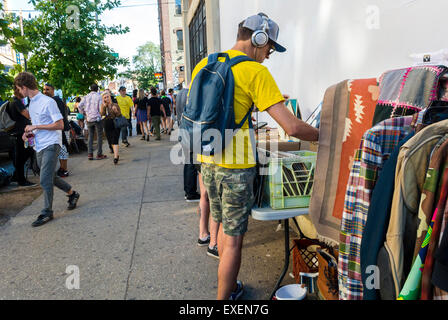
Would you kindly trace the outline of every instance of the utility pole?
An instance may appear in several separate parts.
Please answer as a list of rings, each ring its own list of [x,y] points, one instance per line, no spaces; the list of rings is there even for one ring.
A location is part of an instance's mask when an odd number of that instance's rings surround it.
[[[22,9],[20,12],[20,22],[21,34],[22,38],[24,35],[23,22]],[[26,72],[27,70],[27,63],[26,54],[23,54],[24,58],[24,66]]]

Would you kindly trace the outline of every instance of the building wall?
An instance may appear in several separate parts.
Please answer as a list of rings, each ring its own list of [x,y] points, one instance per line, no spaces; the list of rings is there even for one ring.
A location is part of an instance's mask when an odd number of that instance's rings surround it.
[[[168,84],[173,82],[172,62],[171,51],[170,26],[170,19],[169,2],[164,0],[158,0],[160,25],[160,35],[161,43],[160,47],[162,56],[162,66],[164,74],[164,86],[166,87]]]
[[[178,50],[177,39],[175,31],[182,28],[182,15],[176,15],[175,2],[173,1],[158,0],[159,6],[159,14],[160,22],[162,62],[164,69],[164,84],[165,88],[171,88],[178,84],[179,80],[179,73],[175,70],[180,68],[179,67],[184,65],[184,57],[183,50]]]
[[[283,0],[279,1],[265,0],[219,0],[221,22],[220,34],[222,51],[234,45],[237,29],[237,25],[248,16],[263,11],[279,24],[280,28],[279,42],[289,50],[284,54],[276,53],[264,64],[270,69],[282,92],[290,94],[292,98],[298,99],[304,117],[310,114],[323,98],[325,91],[328,87],[345,79],[378,77],[385,71],[414,64],[409,54],[433,51],[448,47],[442,35],[445,28],[445,15],[448,10],[448,1],[444,0],[315,0]]]
[[[448,10],[448,1],[444,0],[315,0],[243,0],[206,0],[207,9],[212,11],[218,9],[219,23],[213,14],[207,14],[207,33],[208,43],[212,43],[208,53],[231,48],[235,42],[238,23],[253,14],[264,12],[279,24],[280,28],[279,42],[288,49],[286,53],[275,53],[265,63],[283,92],[298,100],[304,118],[311,114],[321,101],[327,88],[346,79],[352,79],[378,77],[387,70],[408,66],[414,64],[409,54],[440,50],[448,47],[442,35],[445,25],[445,14]],[[184,29],[194,14],[194,8],[200,0],[184,0]],[[189,66],[188,50],[186,50],[187,79],[193,66]],[[269,121],[272,126],[272,120],[266,117]]]
[[[176,10],[175,5],[172,0],[169,6],[170,24],[170,29],[171,51],[172,65],[173,79],[171,83],[172,84],[168,84],[168,88],[172,88],[185,78],[183,73],[179,73],[179,68],[184,65],[184,50],[182,49],[180,50],[178,46],[176,30],[183,30],[182,19],[182,15],[176,14]]]

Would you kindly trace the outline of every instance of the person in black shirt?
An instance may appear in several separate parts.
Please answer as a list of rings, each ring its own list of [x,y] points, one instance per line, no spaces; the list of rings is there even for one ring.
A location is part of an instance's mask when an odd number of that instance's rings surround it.
[[[148,100],[145,96],[144,90],[140,89],[138,92],[137,98],[135,99],[134,103],[136,107],[135,110],[135,117],[137,118],[137,122],[140,128],[142,135],[142,139],[140,140],[145,140],[145,138],[148,142],[150,137],[149,133],[148,126],[147,124],[149,116],[148,107]],[[146,134],[146,139],[145,137]]]
[[[163,117],[163,121],[162,125],[164,129],[163,128],[162,133],[172,134],[171,133],[171,108],[172,102],[170,98],[166,96],[166,94],[165,90],[162,90],[161,95],[161,99],[165,109],[165,117]]]
[[[15,149],[13,161],[15,169],[13,177],[13,181],[17,181],[20,186],[33,186],[36,184],[27,181],[25,177],[24,166],[27,160],[33,156],[34,152],[33,147],[25,148],[22,137],[25,131],[25,127],[31,124],[29,112],[22,101],[23,97],[17,88],[14,88],[14,96],[11,102],[9,100],[7,111],[10,116],[16,123],[12,133],[15,139]]]
[[[63,117],[64,126],[64,130],[62,132],[62,145],[59,156],[60,166],[59,170],[57,172],[58,176],[63,178],[69,176],[68,167],[68,160],[69,156],[68,149],[68,141],[66,132],[70,130],[68,119],[68,113],[66,104],[62,100],[62,99],[55,95],[55,88],[50,84],[45,84],[44,86],[43,93],[48,96],[53,98],[56,102],[61,113]]]
[[[150,120],[153,124],[155,129],[156,135],[156,140],[161,140],[160,132],[161,116],[166,117],[165,109],[164,107],[161,99],[157,97],[157,89],[153,87],[151,89],[151,97],[148,101],[149,110],[150,116]]]

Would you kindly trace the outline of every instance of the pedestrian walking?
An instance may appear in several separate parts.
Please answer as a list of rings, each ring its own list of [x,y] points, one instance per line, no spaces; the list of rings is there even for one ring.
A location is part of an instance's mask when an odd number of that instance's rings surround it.
[[[236,44],[229,50],[224,52],[231,60],[238,56],[239,62],[232,66],[232,71],[235,83],[234,90],[234,105],[235,125],[239,124],[246,118],[241,129],[237,130],[233,139],[222,153],[211,156],[199,155],[198,159],[202,162],[201,169],[202,178],[209,197],[211,214],[214,220],[220,224],[218,236],[218,248],[220,261],[218,269],[218,289],[217,300],[239,299],[243,293],[243,283],[237,279],[241,263],[243,242],[244,236],[247,231],[248,219],[254,202],[253,185],[256,174],[256,166],[253,142],[254,133],[250,128],[252,106],[256,105],[260,112],[267,111],[288,134],[305,141],[318,141],[319,131],[297,118],[285,107],[284,98],[268,69],[260,64],[275,51],[283,52],[287,50],[277,43],[279,27],[276,23],[262,13],[250,17],[239,24]],[[194,69],[192,76],[192,83],[188,101],[193,101],[200,96],[204,97],[211,92],[202,90],[202,84],[195,86],[195,77],[208,63],[208,58],[204,58]],[[202,106],[192,102],[190,112],[200,114]],[[239,145],[246,142],[249,146]],[[225,58],[219,58],[221,62]]]
[[[14,96],[12,100],[8,102],[7,111],[11,118],[11,119],[15,121],[15,125],[10,134],[14,137],[15,149],[13,163],[15,169],[12,180],[17,182],[19,186],[33,186],[36,185],[26,179],[24,167],[27,160],[32,158],[34,154],[33,147],[25,148],[24,142],[22,138],[26,126],[31,124],[30,117],[28,110],[22,101],[24,98],[16,86],[14,89]]]
[[[124,127],[121,129],[122,139],[123,144],[127,147],[131,146],[130,145],[127,138],[129,136],[127,135],[132,136],[132,122],[131,115],[134,104],[131,97],[126,94],[126,88],[124,87],[120,87],[119,89],[119,93],[120,95],[116,97],[117,102],[121,110],[121,114],[128,120],[128,127]],[[130,130],[129,134],[128,134],[128,130],[130,127]]]
[[[114,156],[114,164],[117,165],[119,160],[119,146],[120,128],[116,128],[114,121],[116,118],[121,116],[121,111],[118,104],[112,102],[111,96],[109,92],[104,92],[102,96],[102,103],[100,111],[102,116],[104,120],[104,124],[106,135],[109,145],[112,149]]]
[[[160,141],[161,139],[161,130],[160,132],[161,121],[162,117],[166,117],[165,110],[164,106],[161,99],[157,97],[157,89],[153,87],[151,89],[151,98],[148,100],[150,119],[154,128],[156,136],[155,140]]]
[[[32,224],[34,228],[53,220],[53,191],[55,186],[66,193],[68,197],[68,210],[72,210],[76,208],[78,201],[80,197],[79,193],[73,190],[72,186],[67,183],[55,174],[58,157],[62,143],[62,131],[64,127],[63,118],[54,99],[46,96],[39,92],[36,79],[31,73],[23,72],[18,74],[14,80],[14,85],[22,95],[30,99],[29,112],[32,124],[25,127],[25,132],[23,136],[23,140],[33,144],[36,152],[37,162],[40,169],[40,184],[44,193],[44,208],[39,216]]]
[[[101,100],[101,96],[99,92],[99,88],[97,84],[93,84],[90,88],[90,93],[82,99],[78,107],[86,116],[88,131],[88,160],[94,160],[93,155],[93,144],[95,129],[97,134],[97,141],[98,147],[96,160],[102,160],[107,158],[107,156],[103,154],[102,146],[103,140],[103,125],[101,119],[100,110]]]
[[[163,128],[162,133],[169,134],[171,134],[171,129],[170,131],[171,125],[171,110],[172,102],[170,98],[166,96],[166,94],[165,90],[162,90],[161,93],[160,99],[161,99],[165,110],[165,114],[162,119],[162,126]]]
[[[143,88],[138,91],[137,97],[134,103],[135,103],[136,109],[136,113],[135,115],[137,119],[137,123],[142,133],[142,140],[150,141],[150,137],[148,125],[148,121],[149,117],[148,100],[146,97]]]
[[[171,132],[174,128],[174,124],[176,120],[177,116],[177,105],[176,96],[174,93],[174,89],[170,88],[168,91],[168,96],[171,100]]]
[[[62,131],[62,144],[61,149],[59,155],[60,168],[57,172],[57,175],[63,178],[69,176],[68,167],[69,152],[68,151],[68,140],[67,136],[69,135],[70,126],[68,120],[68,109],[66,105],[59,96],[55,96],[55,89],[53,85],[47,83],[44,85],[43,92],[46,96],[53,98],[56,102],[61,113],[63,117],[64,127]]]

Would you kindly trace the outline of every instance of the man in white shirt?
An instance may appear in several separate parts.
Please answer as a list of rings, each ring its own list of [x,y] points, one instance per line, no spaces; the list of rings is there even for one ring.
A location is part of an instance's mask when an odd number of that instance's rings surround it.
[[[58,108],[57,104],[53,99],[42,94],[38,89],[37,82],[34,76],[26,71],[18,74],[14,81],[14,85],[22,95],[30,99],[29,111],[31,119],[32,125],[26,126],[23,138],[25,142],[34,135],[34,148],[36,151],[37,162],[40,169],[40,183],[43,190],[45,203],[44,208],[38,218],[32,225],[34,228],[40,226],[52,220],[53,216],[52,203],[53,205],[53,190],[55,186],[68,194],[68,209],[73,210],[76,206],[78,200],[80,196],[69,184],[55,174],[58,160],[58,156],[62,145],[62,138],[61,131],[64,127],[63,118]]]

